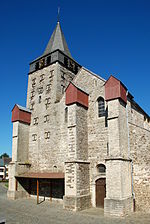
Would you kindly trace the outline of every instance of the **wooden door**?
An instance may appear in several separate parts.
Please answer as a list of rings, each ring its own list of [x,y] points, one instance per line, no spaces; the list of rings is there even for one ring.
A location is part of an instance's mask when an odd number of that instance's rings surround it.
[[[104,208],[104,199],[106,196],[106,180],[105,178],[101,178],[97,180],[96,183],[96,207],[100,207]]]

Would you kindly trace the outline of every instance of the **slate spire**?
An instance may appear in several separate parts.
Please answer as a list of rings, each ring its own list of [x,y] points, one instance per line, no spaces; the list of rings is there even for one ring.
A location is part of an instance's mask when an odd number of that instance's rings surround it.
[[[56,50],[61,50],[66,56],[67,54],[67,56],[72,58],[71,54],[68,48],[64,35],[61,28],[59,20],[58,20],[55,30],[54,30],[52,35],[43,54],[44,55],[51,53]]]

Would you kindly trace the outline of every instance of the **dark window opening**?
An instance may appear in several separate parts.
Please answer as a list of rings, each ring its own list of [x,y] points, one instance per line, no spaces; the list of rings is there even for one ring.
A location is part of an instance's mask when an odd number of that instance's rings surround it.
[[[41,96],[39,96],[39,103],[41,103]]]
[[[51,56],[48,56],[47,59],[47,64],[48,66],[51,62]]]
[[[37,139],[37,134],[32,134],[32,141],[36,141]]]
[[[105,173],[106,171],[106,166],[104,164],[101,164],[97,165],[97,171],[100,173]]]
[[[37,117],[33,119],[33,124],[36,125],[38,124],[38,117]]]
[[[105,112],[105,127],[108,127],[108,107],[107,105]]]
[[[101,97],[99,97],[98,100],[98,117],[102,117],[105,116],[106,112],[105,111],[105,103],[103,98]]]
[[[67,124],[68,120],[68,108],[66,106],[65,111],[65,121]]]
[[[35,67],[36,70],[40,69],[39,68],[39,62],[36,62]]]
[[[49,115],[45,115],[44,118],[44,123],[48,122],[49,120]]]
[[[67,68],[68,66],[68,58],[64,57],[64,64]]]
[[[45,133],[45,139],[50,139],[50,132],[48,131],[46,132]]]
[[[75,74],[77,74],[79,69],[78,67],[79,66],[75,64]]]

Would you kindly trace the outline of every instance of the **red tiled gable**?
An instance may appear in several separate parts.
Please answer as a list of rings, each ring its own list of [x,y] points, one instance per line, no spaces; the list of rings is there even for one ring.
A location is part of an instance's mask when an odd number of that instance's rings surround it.
[[[126,87],[122,84],[120,80],[116,79],[114,76],[110,76],[110,78],[106,81],[105,86],[105,99],[106,101],[119,98],[123,100],[126,104],[127,102],[127,94],[126,96],[127,91]]]
[[[88,108],[88,94],[83,91],[74,85],[75,84],[70,83],[66,90],[66,105],[70,105],[74,103],[78,103],[83,106],[87,108]]]
[[[18,121],[28,124],[32,123],[31,122],[31,113],[30,112],[19,109],[20,108],[16,105],[15,105],[12,111],[12,122]]]

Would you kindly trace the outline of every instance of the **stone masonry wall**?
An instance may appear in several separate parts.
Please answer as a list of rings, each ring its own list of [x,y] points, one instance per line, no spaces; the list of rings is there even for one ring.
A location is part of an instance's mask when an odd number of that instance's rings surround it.
[[[131,197],[131,163],[127,161],[119,160],[111,160],[107,162],[107,167],[108,171],[106,177],[108,178],[106,178],[107,196],[106,194],[107,199],[114,199],[119,200],[126,199]]]
[[[74,74],[70,72],[66,69],[61,66],[57,63],[37,71],[29,75],[28,87],[27,102],[27,108],[30,108],[32,112],[31,119],[30,131],[29,136],[29,160],[32,164],[31,171],[41,172],[44,171],[51,172],[64,171],[64,161],[66,161],[67,147],[67,118],[65,102],[64,89],[68,85],[69,81],[73,78]]]
[[[65,162],[65,189],[64,204],[64,208],[68,209],[77,210],[86,209],[84,208],[90,207],[91,203],[90,191],[90,187],[89,180],[90,182],[89,171],[89,162],[87,161],[88,157],[88,143],[87,120],[87,109],[86,109],[80,105],[76,104],[73,104],[68,106],[68,157],[68,161]]]
[[[100,96],[104,98],[105,98],[105,94],[104,89],[105,80],[98,76],[83,68],[82,68],[74,79],[73,82],[89,94],[89,105],[87,113],[88,131],[88,160],[90,163],[90,189],[92,197],[92,205],[96,207],[95,194],[95,183],[96,179],[103,177],[105,177],[105,173],[101,176],[102,175],[98,172],[97,165],[101,163],[105,164],[105,157],[107,156],[108,136],[108,130],[105,117],[98,117],[98,104],[97,100]],[[105,102],[105,107],[107,107],[106,103]]]
[[[88,176],[86,175],[86,181],[89,181],[89,168],[88,168],[87,164],[88,163],[84,164],[84,162],[87,162],[88,157],[88,148],[87,117],[87,110],[81,106],[79,105],[73,104],[68,107],[68,150],[66,164],[66,184],[69,189],[74,188],[75,192],[70,195],[76,195],[76,193],[77,187],[82,189],[87,187],[86,184],[84,185],[85,180],[83,180],[85,177],[84,175],[86,171],[88,175]],[[83,169],[86,165],[86,170]],[[81,175],[81,171],[82,169],[83,173]],[[79,185],[79,178],[81,182],[80,183]]]
[[[128,204],[128,200],[129,198],[131,203],[129,207],[131,208],[130,212],[133,211],[132,207],[133,203],[132,202],[131,179],[131,162],[128,156],[128,134],[127,113],[126,106],[121,100],[117,99],[112,100],[108,101],[108,126],[109,148],[109,154],[106,160],[106,197],[104,206],[104,210],[105,214],[116,215],[126,215],[129,211],[128,207],[126,203]]]
[[[86,161],[88,158],[88,138],[87,121],[87,110],[81,106],[77,106],[76,111],[77,115],[75,116],[77,117],[76,122],[77,128],[76,132],[77,140],[77,149],[78,149],[76,153],[76,157],[78,160],[82,160]]]
[[[133,189],[135,196],[135,209],[138,211],[146,212],[150,212],[150,124],[147,118],[137,109],[135,107],[132,103],[128,102],[129,125],[130,141],[130,156],[133,161]]]
[[[89,195],[89,178],[90,180],[89,175],[89,164],[87,163],[78,163],[76,164],[77,168],[77,180],[76,178],[77,184],[77,196],[80,196]]]
[[[27,98],[27,107],[31,109],[32,111],[31,123],[29,137],[29,160],[32,164],[31,170],[48,171],[64,171],[64,161],[66,161],[68,157],[68,146],[72,151],[74,146],[68,145],[68,139],[67,135],[68,131],[75,136],[74,130],[72,128],[68,129],[67,119],[71,119],[67,115],[67,110],[65,104],[64,88],[68,85],[69,81],[73,79],[73,82],[88,93],[89,93],[89,107],[87,113],[88,137],[88,159],[90,162],[90,184],[92,196],[94,191],[93,185],[95,182],[96,178],[101,178],[97,170],[97,165],[101,163],[105,164],[105,158],[109,155],[108,144],[108,130],[105,117],[98,117],[97,99],[101,96],[104,98],[104,88],[105,80],[99,77],[94,74],[90,74],[91,72],[83,68],[79,72],[76,77],[66,69],[57,63],[40,70],[39,70],[29,75],[28,91]],[[149,164],[150,126],[146,120],[144,122],[144,116],[132,106],[132,110],[129,101],[128,104],[128,109],[130,141],[130,156],[133,161],[133,180],[136,203],[136,210],[144,210],[150,206],[149,202],[150,188],[149,180],[150,172]],[[93,195],[93,205],[95,205],[95,199]],[[127,146],[125,147],[121,149],[122,153]],[[123,135],[128,133],[122,132]],[[79,143],[82,139],[78,139]]]
[[[17,121],[13,123],[13,133],[12,150],[12,161],[15,162],[15,161],[20,162],[27,162],[28,160],[28,152],[29,136],[29,125],[22,123],[21,123]]]
[[[123,103],[123,102],[117,99],[108,102],[108,116],[109,122],[108,120],[109,126],[108,132],[109,138],[109,156],[116,157],[121,157],[128,158],[128,134],[127,115],[126,107]]]

